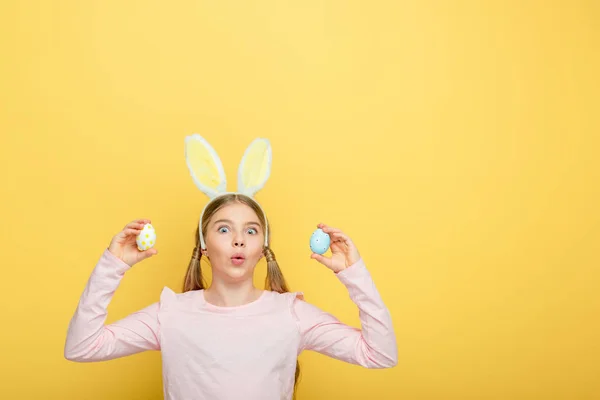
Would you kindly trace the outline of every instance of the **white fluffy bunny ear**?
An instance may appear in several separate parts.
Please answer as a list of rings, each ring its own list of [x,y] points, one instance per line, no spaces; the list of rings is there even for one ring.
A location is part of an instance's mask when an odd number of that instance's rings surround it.
[[[198,134],[193,134],[185,138],[185,157],[187,165],[196,186],[211,199],[226,191],[226,177],[222,163],[216,152],[206,140]]]
[[[242,193],[252,198],[264,185],[270,176],[272,156],[271,146],[269,140],[262,138],[257,138],[248,146],[241,160],[238,171],[238,192]]]

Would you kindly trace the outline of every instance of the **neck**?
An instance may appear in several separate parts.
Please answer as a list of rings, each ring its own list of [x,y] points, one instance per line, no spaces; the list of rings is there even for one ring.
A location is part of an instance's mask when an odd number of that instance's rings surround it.
[[[241,282],[231,283],[216,279],[214,279],[210,286],[204,291],[205,299],[207,302],[217,306],[226,307],[232,307],[244,305],[254,301],[258,299],[262,293],[262,290],[255,288],[251,280],[245,280]]]

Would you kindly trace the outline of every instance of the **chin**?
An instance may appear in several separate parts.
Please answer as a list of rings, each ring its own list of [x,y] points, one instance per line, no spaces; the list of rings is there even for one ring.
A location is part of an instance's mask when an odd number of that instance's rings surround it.
[[[228,266],[220,270],[220,273],[225,279],[233,281],[242,281],[246,279],[252,279],[252,271],[247,268],[243,266]]]

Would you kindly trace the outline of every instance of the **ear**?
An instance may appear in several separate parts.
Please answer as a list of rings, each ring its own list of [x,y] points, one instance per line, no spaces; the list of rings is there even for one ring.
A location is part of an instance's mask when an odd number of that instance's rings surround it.
[[[270,175],[272,157],[272,153],[270,143],[267,139],[257,138],[248,146],[243,156],[238,169],[238,192],[239,192],[251,197],[263,187]]]
[[[226,191],[226,179],[223,166],[216,152],[208,142],[204,138],[197,134],[193,134],[185,138],[185,157],[187,166],[191,174],[193,180],[197,187],[211,199]]]

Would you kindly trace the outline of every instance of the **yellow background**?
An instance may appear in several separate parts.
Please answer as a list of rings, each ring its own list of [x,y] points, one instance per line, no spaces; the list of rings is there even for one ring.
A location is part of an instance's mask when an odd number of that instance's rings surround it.
[[[358,312],[344,288],[327,269],[309,258],[308,240],[318,221],[339,227],[355,240],[393,317],[399,346],[399,366],[388,370],[367,370],[311,353],[302,354],[301,399],[600,399],[600,220],[599,101],[600,7],[596,1],[219,1],[73,1],[3,1],[0,11],[1,68],[0,146],[2,247],[0,397],[8,399],[162,399],[160,353],[146,353],[104,363],[79,364],[66,361],[62,354],[67,325],[93,266],[113,235],[133,218],[150,217],[157,230],[159,255],[127,273],[109,308],[109,323],[155,301],[165,284],[178,292],[192,251],[194,226],[206,199],[195,187],[184,164],[183,139],[188,134],[199,132],[216,148],[224,163],[230,190],[235,189],[236,168],[246,146],[258,135],[272,140],[274,158],[271,179],[258,196],[273,225],[273,249],[293,290],[304,290],[307,299],[350,324],[358,324]],[[259,265],[257,283],[262,283],[266,265]]]

